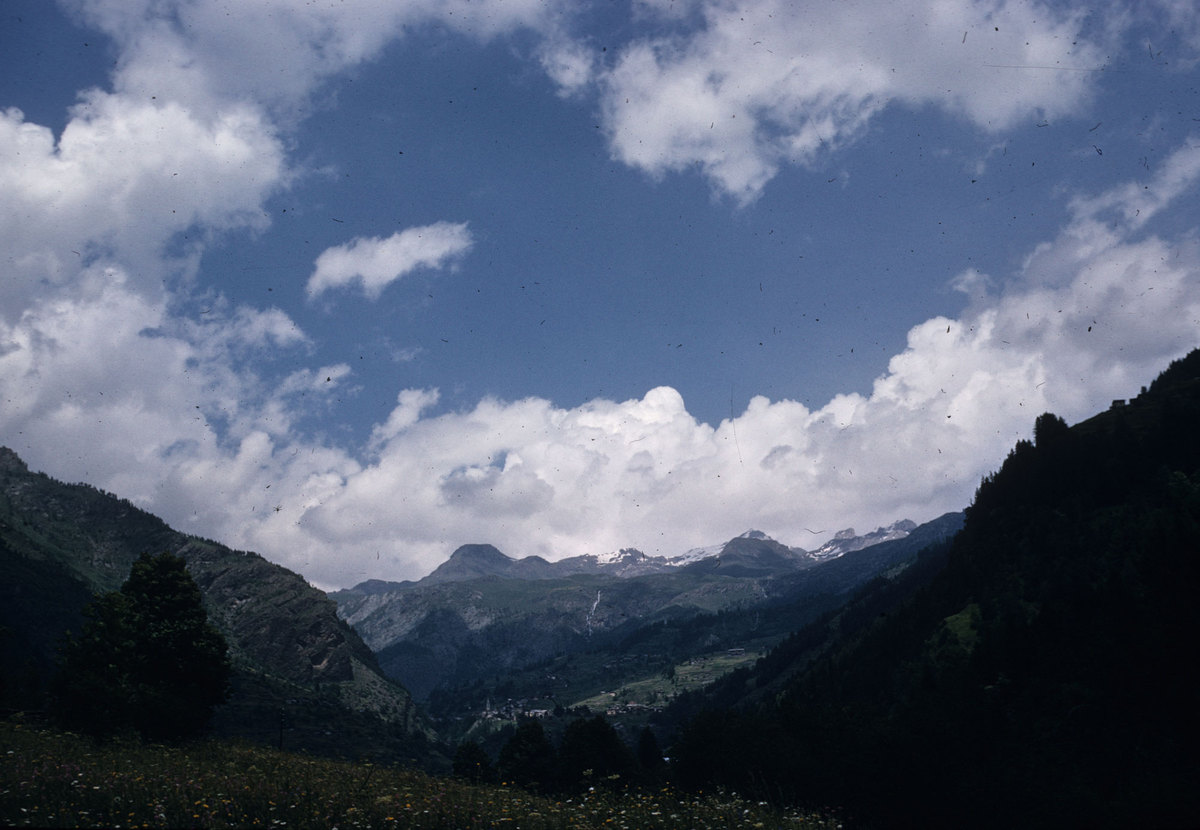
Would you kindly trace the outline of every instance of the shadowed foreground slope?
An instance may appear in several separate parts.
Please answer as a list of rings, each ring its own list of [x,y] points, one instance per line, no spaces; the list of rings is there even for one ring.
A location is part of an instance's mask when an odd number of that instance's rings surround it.
[[[1200,675],[1195,658],[1200,632],[1200,351],[1166,370],[1141,397],[1070,428],[1049,413],[1037,419],[1034,442],[1020,441],[998,472],[982,481],[961,533],[948,545],[930,550],[898,580],[879,580],[842,611],[796,636],[752,671],[730,679],[712,691],[709,710],[695,718],[674,746],[681,775],[694,785],[722,784],[780,799],[843,806],[851,817],[876,826],[1200,827],[1200,725],[1195,704]]]

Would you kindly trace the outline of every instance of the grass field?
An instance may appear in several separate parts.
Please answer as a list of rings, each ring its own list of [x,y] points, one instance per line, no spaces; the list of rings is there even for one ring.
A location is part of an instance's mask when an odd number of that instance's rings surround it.
[[[53,827],[330,828],[532,828],[835,828],[841,825],[832,818],[794,812],[779,812],[728,794],[683,794],[669,788],[642,790],[599,787],[573,796],[540,797],[509,786],[478,786],[398,768],[373,766],[278,752],[260,747],[209,741],[185,747],[146,745],[131,741],[99,744],[78,736],[11,721],[0,723],[0,824],[7,826]]]

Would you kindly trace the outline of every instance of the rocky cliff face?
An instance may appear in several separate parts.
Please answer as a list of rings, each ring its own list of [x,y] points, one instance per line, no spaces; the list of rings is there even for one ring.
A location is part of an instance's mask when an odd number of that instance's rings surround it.
[[[231,551],[193,538],[178,551],[187,561],[191,572],[205,596],[213,621],[224,631],[241,656],[260,667],[291,682],[304,684],[345,682],[353,680],[352,659],[371,665],[374,657],[353,631],[335,623],[336,607],[326,595],[291,572],[270,563],[256,555]]]

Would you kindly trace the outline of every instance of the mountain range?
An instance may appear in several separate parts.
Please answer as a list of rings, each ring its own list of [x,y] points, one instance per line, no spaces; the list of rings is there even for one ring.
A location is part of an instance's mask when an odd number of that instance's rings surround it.
[[[628,578],[676,571],[710,559],[709,567],[719,567],[721,557],[725,558],[725,567],[761,571],[763,576],[801,569],[882,542],[903,538],[918,526],[911,520],[902,520],[859,537],[852,528],[840,531],[827,543],[811,552],[798,547],[787,547],[754,529],[721,544],[693,549],[676,556],[650,556],[634,548],[625,548],[614,553],[576,555],[551,562],[539,556],[511,557],[489,544],[465,544],[456,549],[448,559],[421,580],[396,582],[368,580],[346,590],[361,594],[402,591],[413,587],[488,577],[531,580],[552,579],[588,574]]]
[[[580,653],[604,656],[604,662],[618,664],[631,653],[652,654],[656,663],[685,659],[717,648],[766,648],[800,624],[843,600],[848,592],[883,570],[911,557],[918,548],[954,533],[961,522],[961,514],[949,514],[923,528],[904,520],[861,537],[845,530],[815,553],[787,546],[755,530],[721,544],[672,557],[653,557],[629,548],[607,556],[578,556],[550,562],[538,557],[513,558],[486,544],[463,545],[426,578],[413,582],[369,581],[332,594],[341,615],[378,655],[383,670],[411,690],[419,701],[472,688],[455,714],[463,717],[484,696],[501,695],[500,683],[481,691],[479,683],[503,675],[506,684],[547,660]],[[571,689],[562,694],[568,704],[594,691],[586,681],[575,677]],[[573,680],[560,663],[555,673],[559,686]],[[629,667],[630,676],[648,670],[644,661]]]

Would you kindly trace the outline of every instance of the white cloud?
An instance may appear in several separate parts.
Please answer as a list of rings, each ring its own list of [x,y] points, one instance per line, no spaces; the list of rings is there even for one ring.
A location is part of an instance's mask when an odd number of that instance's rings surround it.
[[[579,93],[593,80],[595,73],[595,49],[565,38],[557,38],[546,43],[541,49],[540,58],[543,68],[560,90],[560,95],[569,96]]]
[[[1120,187],[1078,202],[1078,216],[1059,236],[1033,250],[1018,273],[1003,281],[971,273],[957,281],[973,286],[972,306],[956,319],[937,317],[911,329],[905,350],[893,358],[869,395],[840,395],[816,411],[794,402],[754,398],[744,413],[713,428],[691,417],[677,391],[663,387],[626,402],[598,400],[567,410],[540,399],[506,402],[486,399],[468,411],[426,415],[438,400],[435,391],[408,390],[374,438],[373,461],[325,492],[321,504],[305,511],[287,544],[311,556],[306,572],[333,585],[379,575],[416,577],[432,568],[457,544],[488,540],[513,555],[557,556],[633,545],[655,553],[673,553],[757,526],[790,543],[815,545],[822,539],[808,531],[871,526],[905,516],[921,520],[967,505],[981,477],[997,467],[1016,439],[1028,436],[1037,415],[1049,409],[1075,422],[1117,397],[1131,397],[1173,358],[1200,344],[1200,247],[1193,238],[1171,241],[1097,223],[1089,206],[1111,204]],[[1180,150],[1160,175],[1161,184],[1183,199],[1198,177],[1189,153]],[[321,561],[320,549],[335,543],[341,553],[336,562]]]
[[[11,109],[0,115],[0,187],[6,195],[0,203],[0,246],[5,252],[6,277],[0,284],[0,305],[10,321],[37,296],[53,287],[67,285],[84,265],[100,260],[119,262],[141,289],[159,292],[164,279],[178,274],[193,260],[203,240],[216,231],[265,225],[260,202],[287,182],[283,150],[270,125],[252,108],[234,107],[202,120],[178,104],[145,102],[92,91],[73,109],[70,120],[57,142],[49,129],[27,122],[19,111]],[[167,245],[175,239],[184,259],[166,257]],[[191,230],[191,240],[180,239]]]
[[[26,310],[15,324],[0,323],[0,398],[3,402],[0,441],[68,479],[102,482],[106,488],[166,511],[176,521],[191,515],[192,507],[163,500],[159,489],[178,459],[200,457],[219,458],[228,444],[255,432],[285,436],[305,409],[290,397],[296,393],[294,377],[272,385],[252,369],[281,348],[303,344],[306,339],[282,312],[213,309],[201,325],[171,318],[164,303],[151,301],[130,286],[122,270],[99,266],[80,275],[74,296],[41,301]],[[323,377],[345,375],[335,367],[328,367]],[[312,383],[309,392],[322,391],[324,384]],[[202,494],[192,493],[197,504],[204,501]]]
[[[387,238],[359,237],[346,244],[327,249],[318,256],[314,271],[305,287],[309,298],[315,297],[327,290],[359,283],[367,297],[376,300],[386,286],[417,269],[442,267],[468,251],[474,242],[465,223],[441,222],[398,232]]]
[[[405,29],[435,23],[482,40],[521,28],[543,29],[555,24],[567,7],[565,3],[543,0],[357,0],[353,3],[297,3],[292,0],[260,0],[236,4],[215,0],[63,0],[87,22],[114,38],[121,52],[113,83],[118,92],[142,99],[152,95],[179,102],[199,111],[210,111],[226,102],[253,100],[266,106],[276,116],[290,119],[307,111],[311,94],[328,78],[376,57],[387,44],[403,36]]]
[[[954,282],[971,289],[971,306],[956,318],[937,317],[917,326],[868,395],[839,395],[818,409],[756,396],[742,414],[713,427],[695,420],[676,391],[665,386],[624,402],[597,400],[569,409],[538,398],[510,402],[487,399],[464,411],[438,413],[436,390],[406,389],[361,452],[296,434],[297,420],[354,377],[344,364],[294,371],[275,383],[264,380],[259,364],[277,352],[306,346],[307,338],[284,313],[215,304],[202,323],[182,323],[131,285],[122,270],[98,264],[77,274],[72,295],[37,301],[16,322],[0,325],[0,439],[38,467],[70,480],[85,480],[134,499],[181,528],[262,553],[329,588],[371,577],[419,577],[464,541],[490,541],[512,555],[558,556],[634,545],[652,553],[673,553],[757,527],[789,543],[814,546],[822,539],[808,531],[864,528],[905,516],[919,520],[966,505],[976,486],[1046,409],[1076,421],[1116,398],[1132,396],[1173,358],[1196,346],[1200,329],[1200,247],[1195,238],[1165,239],[1148,233],[1120,194],[1158,211],[1167,206],[1124,185],[1074,201],[1075,218],[1060,234],[1031,251],[1018,272],[1003,279],[968,271]],[[1179,203],[1193,194],[1200,171],[1192,150],[1181,149],[1164,164],[1152,183]]]
[[[87,481],[134,499],[181,528],[261,552],[326,586],[422,575],[464,541],[491,541],[514,555],[558,556],[630,545],[668,554],[758,527],[792,543],[819,542],[806,531],[932,516],[964,505],[978,482],[1045,408],[1077,420],[1112,398],[1132,395],[1172,358],[1195,346],[1200,325],[1200,250],[1195,239],[1150,236],[1145,218],[1194,194],[1200,164],[1189,148],[1174,153],[1153,182],[1078,198],[1072,225],[1031,253],[1018,273],[1005,278],[969,272],[954,281],[972,297],[967,312],[917,325],[869,395],[840,395],[818,409],[757,397],[740,416],[713,427],[695,420],[676,391],[665,387],[625,402],[598,400],[565,410],[544,399],[484,400],[464,411],[438,413],[435,390],[406,389],[361,450],[298,434],[296,422],[354,379],[344,363],[298,369],[268,381],[270,358],[306,347],[309,339],[284,312],[217,303],[199,323],[170,312],[180,282],[213,232],[264,226],[263,201],[294,177],[276,124],[304,109],[321,80],[376,55],[404,26],[434,20],[483,38],[524,26],[559,36],[562,6],[533,0],[362,2],[336,15],[320,4],[75,0],[73,6],[114,37],[120,51],[112,92],[87,92],[60,137],[9,109],[0,121],[0,440],[57,477]],[[854,140],[888,101],[940,106],[986,130],[1001,129],[1032,113],[1065,114],[1087,97],[1089,72],[1022,72],[1013,65],[1095,66],[1101,54],[1080,36],[1080,19],[1034,2],[849,3],[793,8],[781,2],[644,2],[638,12],[702,29],[631,43],[604,74],[568,44],[543,53],[547,70],[568,91],[598,81],[613,153],[654,175],[698,165],[722,192],[751,200],[780,167]],[[329,249],[317,259],[309,296],[357,282],[370,297],[416,267],[441,267],[472,245],[466,225],[442,223]]]
[[[698,167],[719,191],[743,202],[752,201],[783,164],[810,163],[821,153],[859,139],[873,116],[893,102],[918,107],[933,104],[988,131],[1005,129],[1024,119],[1074,113],[1087,103],[1096,70],[1105,60],[1102,47],[1083,38],[1083,12],[1016,0],[940,0],[906,4],[882,0],[829,4],[798,4],[777,0],[708,1],[701,4],[703,25],[698,29],[633,42],[621,52],[614,66],[602,75],[604,122],[615,157],[654,175]]]
[[[958,319],[934,318],[916,327],[868,396],[841,395],[814,411],[796,402],[754,398],[744,413],[713,428],[693,419],[676,391],[665,387],[624,403],[596,400],[575,409],[559,409],[546,400],[484,401],[470,411],[422,417],[437,395],[411,389],[376,436],[377,458],[301,518],[300,527],[323,545],[337,540],[342,555],[336,566],[364,574],[420,575],[435,566],[458,543],[487,540],[513,555],[557,556],[634,545],[650,552],[669,553],[725,539],[753,525],[793,544],[817,544],[809,529],[832,531],[849,524],[867,527],[905,516],[923,520],[967,504],[981,477],[996,468],[1016,440],[1029,435],[1035,417],[1047,409],[1074,421],[1091,414],[1112,398],[1132,396],[1173,358],[1198,345],[1200,322],[1200,251],[1192,241],[1174,245],[1158,238],[1126,239],[1083,219],[1033,254],[1002,295],[988,295]],[[356,577],[313,566],[317,578],[340,582]]]
[[[1200,146],[1189,143],[1171,153],[1158,167],[1152,181],[1132,181],[1093,197],[1078,197],[1072,201],[1071,208],[1078,219],[1092,221],[1117,220],[1126,228],[1133,230],[1140,229],[1194,184],[1200,176]]]

